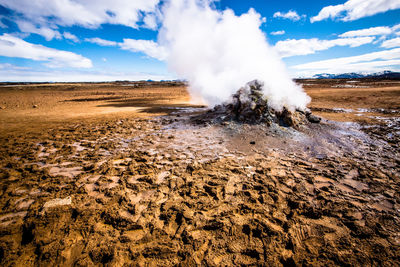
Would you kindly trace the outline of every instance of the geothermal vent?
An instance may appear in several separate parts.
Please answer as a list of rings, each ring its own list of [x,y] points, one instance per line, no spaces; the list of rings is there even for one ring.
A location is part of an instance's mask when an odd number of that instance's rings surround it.
[[[194,117],[195,121],[199,123],[214,122],[223,122],[234,121],[252,124],[259,124],[263,123],[268,125],[277,124],[281,126],[297,128],[301,125],[308,123],[319,123],[321,119],[319,117],[315,116],[308,110],[305,111],[299,110],[292,112],[284,107],[281,111],[275,110],[268,104],[268,100],[263,93],[263,83],[257,80],[255,80],[248,83],[243,87],[241,88],[232,96],[230,101],[220,105],[218,105],[204,114]]]

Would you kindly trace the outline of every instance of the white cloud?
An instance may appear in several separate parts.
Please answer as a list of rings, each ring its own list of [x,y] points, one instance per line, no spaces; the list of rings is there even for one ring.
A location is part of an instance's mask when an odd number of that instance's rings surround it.
[[[64,32],[63,35],[64,38],[70,40],[74,42],[79,42],[79,40],[77,36],[68,32]]]
[[[335,46],[345,46],[356,47],[373,42],[376,37],[359,37],[357,38],[342,38],[330,40],[320,40],[316,38],[308,39],[291,39],[280,41],[276,43],[275,48],[279,53],[283,57],[289,57],[299,55],[304,55],[313,54],[318,51],[326,50]]]
[[[392,33],[392,29],[391,28],[386,26],[381,26],[383,27],[373,27],[365,29],[349,31],[338,36],[343,37],[353,37],[368,36],[387,35]]]
[[[32,23],[26,20],[16,20],[15,22],[18,26],[21,31],[27,33],[34,33],[42,36],[48,41],[52,40],[53,38],[60,39],[62,38],[62,36],[58,31],[46,26],[41,26],[37,27]]]
[[[384,41],[381,45],[381,47],[388,48],[400,47],[400,37],[398,37],[396,38]]]
[[[318,73],[331,73],[333,74],[351,72],[374,72],[391,69],[396,71],[400,70],[400,47],[395,49],[387,50],[365,54],[357,56],[337,58],[333,59],[313,62],[298,65],[291,67],[301,76],[309,76]]]
[[[27,42],[17,37],[8,34],[4,34],[0,36],[0,56],[13,57],[24,58],[33,60],[38,61],[46,61],[45,65],[49,67],[62,67],[67,66],[77,68],[89,68],[93,66],[91,60],[80,55],[67,51],[59,50]]]
[[[286,13],[278,12],[274,13],[273,16],[275,18],[281,18],[288,19],[293,21],[297,21],[301,19],[304,15],[302,16],[298,15],[296,11],[291,10]]]
[[[269,33],[272,35],[281,35],[285,34],[285,31],[283,30],[279,30],[281,31],[276,31]]]
[[[118,43],[114,41],[105,40],[97,37],[93,38],[85,38],[84,41],[97,44],[101,46],[117,46]]]
[[[161,46],[157,43],[153,41],[149,40],[143,40],[127,39],[123,39],[123,43],[119,43],[120,48],[124,50],[128,50],[134,52],[142,52],[149,56],[150,57],[160,60],[165,60],[167,56],[167,52],[165,48]]]
[[[48,39],[57,38],[54,28],[56,26],[70,26],[77,25],[88,28],[97,28],[102,24],[106,23],[124,25],[129,27],[138,28],[138,24],[143,18],[144,14],[151,13],[156,11],[159,0],[115,0],[111,1],[107,0],[50,0],[20,0],[16,1],[4,0],[0,0],[1,5],[16,12],[16,18],[21,21],[32,24],[28,26],[18,24],[20,30],[24,32],[41,34]],[[53,30],[53,35],[46,33],[39,29]]]
[[[322,9],[317,16],[312,17],[309,21],[314,22],[324,20],[329,18],[333,19],[338,18],[343,21],[351,21],[359,19],[365,17],[374,15],[380,13],[400,8],[400,0],[349,0],[343,4],[327,6]]]

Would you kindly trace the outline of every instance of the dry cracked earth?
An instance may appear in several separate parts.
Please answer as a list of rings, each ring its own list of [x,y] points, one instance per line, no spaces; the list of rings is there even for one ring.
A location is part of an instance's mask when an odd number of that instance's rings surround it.
[[[131,266],[203,266],[261,265],[274,266],[397,265],[400,261],[400,207],[399,106],[390,105],[391,111],[381,123],[365,119],[361,122],[339,122],[325,119],[319,124],[309,124],[298,130],[277,126],[256,125],[233,122],[200,124],[193,123],[189,116],[203,112],[204,108],[173,105],[173,100],[167,108],[164,101],[157,107],[157,116],[126,115],[83,117],[41,123],[42,117],[30,117],[21,123],[27,127],[14,130],[4,114],[0,142],[0,263],[4,266]],[[312,104],[312,109],[338,116],[345,112],[319,103],[318,96],[310,90],[315,100]],[[76,88],[75,95],[66,95],[66,99],[81,99],[82,92]],[[101,99],[100,107],[115,99]],[[139,96],[125,95],[125,99],[135,100]],[[164,90],[177,92],[174,86]]]

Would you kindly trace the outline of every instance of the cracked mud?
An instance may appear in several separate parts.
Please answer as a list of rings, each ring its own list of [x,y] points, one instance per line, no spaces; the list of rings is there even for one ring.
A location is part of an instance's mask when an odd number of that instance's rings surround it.
[[[0,248],[1,264],[6,266],[21,265],[66,265],[87,266],[100,265],[121,266],[130,264],[167,266],[176,265],[267,265],[271,266],[292,265],[397,265],[400,253],[400,193],[398,135],[392,134],[394,125],[372,123],[368,118],[363,122],[338,122],[324,119],[318,124],[311,124],[297,130],[276,125],[246,124],[231,121],[198,125],[191,123],[190,116],[204,112],[203,107],[170,105],[161,102],[154,107],[158,116],[115,113],[111,115],[46,122],[46,128],[40,125],[41,117],[27,119],[19,129],[2,129],[0,155],[1,181]],[[125,92],[131,108],[138,97],[125,88],[117,87],[115,97],[85,102],[91,108],[116,103],[119,93]],[[146,87],[137,89],[147,93],[177,92],[176,86],[146,91]],[[389,122],[398,125],[399,112],[391,112]],[[69,100],[82,98],[82,94],[64,96]],[[77,105],[83,102],[69,101],[59,105]],[[313,96],[315,105],[319,104],[317,96]],[[161,100],[165,99],[165,95],[157,95]],[[7,123],[6,113],[2,119]]]

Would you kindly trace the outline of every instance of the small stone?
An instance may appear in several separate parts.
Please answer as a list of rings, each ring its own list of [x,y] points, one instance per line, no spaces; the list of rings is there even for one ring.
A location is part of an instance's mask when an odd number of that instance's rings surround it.
[[[314,123],[320,123],[321,119],[321,118],[316,116],[312,114],[308,114],[307,116],[307,120],[308,118],[309,122]]]
[[[31,107],[35,108],[38,108],[38,105],[34,105]]]

